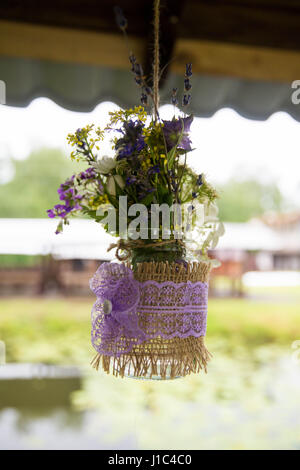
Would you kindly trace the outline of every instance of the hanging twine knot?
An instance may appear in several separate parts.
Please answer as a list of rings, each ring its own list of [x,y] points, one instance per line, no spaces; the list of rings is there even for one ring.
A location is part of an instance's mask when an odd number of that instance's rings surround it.
[[[185,246],[182,240],[178,239],[174,239],[158,241],[153,243],[146,243],[141,240],[134,240],[126,241],[121,239],[116,243],[111,244],[107,250],[108,252],[115,248],[116,248],[116,254],[115,252],[116,258],[120,261],[127,261],[132,255],[132,250],[142,248],[146,249],[149,248],[167,245],[175,243],[183,248]],[[122,250],[123,254],[120,253]]]

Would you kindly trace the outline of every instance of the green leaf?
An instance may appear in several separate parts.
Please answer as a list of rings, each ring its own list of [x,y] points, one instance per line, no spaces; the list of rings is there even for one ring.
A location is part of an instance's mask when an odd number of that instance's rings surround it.
[[[152,202],[155,194],[154,193],[153,191],[152,193],[150,193],[143,198],[140,202],[140,203],[145,205],[146,206],[150,205]]]
[[[168,204],[170,206],[172,206],[173,202],[173,195],[168,192],[168,193],[165,198],[164,202]]]
[[[167,153],[167,159],[169,168],[171,168],[174,162],[174,160],[177,152],[178,155],[178,151],[177,147],[182,139],[184,131],[184,124],[182,120],[182,129],[177,141],[176,145]]]
[[[168,165],[171,169],[172,165],[173,165],[177,150],[177,143],[176,146],[173,147],[167,154]]]

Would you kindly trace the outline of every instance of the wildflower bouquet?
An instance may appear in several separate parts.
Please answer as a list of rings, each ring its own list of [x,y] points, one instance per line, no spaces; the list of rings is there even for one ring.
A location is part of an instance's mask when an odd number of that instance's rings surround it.
[[[78,214],[86,215],[98,222],[110,233],[118,238],[116,256],[119,261],[127,261],[127,264],[103,263],[91,281],[91,287],[97,297],[92,313],[92,341],[97,353],[94,364],[97,368],[102,360],[102,367],[108,372],[112,369],[114,374],[124,376],[170,378],[196,372],[206,365],[209,355],[202,341],[205,335],[208,276],[213,261],[207,256],[208,249],[215,246],[224,229],[218,219],[217,194],[214,188],[208,183],[204,174],[196,174],[187,164],[187,154],[193,150],[189,134],[193,117],[186,112],[191,100],[192,63],[187,64],[183,81],[182,111],[178,110],[179,100],[177,88],[172,90],[170,98],[174,108],[174,117],[170,120],[161,120],[158,108],[158,73],[156,60],[154,66],[154,86],[150,87],[141,66],[131,52],[129,58],[136,84],[141,88],[141,105],[133,108],[111,112],[109,122],[104,129],[91,125],[78,129],[74,134],[68,134],[68,142],[73,148],[70,158],[86,163],[87,168],[64,182],[57,191],[61,202],[48,211],[49,218],[60,217],[57,233],[61,232],[71,216]],[[101,144],[106,137],[110,139],[112,156],[101,155]],[[117,9],[117,20],[125,35],[127,23],[121,12]]]
[[[77,214],[87,215],[104,226],[109,233],[117,237],[145,240],[144,243],[136,243],[137,247],[145,249],[152,244],[148,240],[161,239],[178,240],[184,238],[188,242],[194,229],[201,228],[202,234],[202,245],[198,240],[198,248],[205,257],[209,247],[215,244],[223,229],[217,218],[216,191],[206,180],[204,174],[197,175],[187,164],[187,155],[192,149],[189,134],[193,116],[180,114],[169,121],[157,119],[148,115],[144,106],[137,106],[132,109],[111,112],[109,124],[102,130],[92,124],[78,130],[73,134],[68,134],[68,141],[74,148],[70,158],[87,163],[87,169],[73,176],[62,183],[58,191],[61,202],[48,211],[49,218],[60,217],[57,233],[61,233],[64,224],[68,224],[70,216]],[[111,146],[115,156],[101,155],[101,142],[107,134],[111,135]],[[169,212],[164,218],[165,225],[156,223],[159,208],[162,212],[167,204]],[[200,223],[196,216],[199,205],[204,210]],[[181,205],[181,213],[170,211],[174,204]],[[187,64],[186,76],[191,74],[191,64]],[[138,221],[136,216],[141,210],[142,214]],[[173,90],[172,102],[177,91]],[[184,85],[187,90],[187,77]],[[121,246],[126,249],[126,243]]]

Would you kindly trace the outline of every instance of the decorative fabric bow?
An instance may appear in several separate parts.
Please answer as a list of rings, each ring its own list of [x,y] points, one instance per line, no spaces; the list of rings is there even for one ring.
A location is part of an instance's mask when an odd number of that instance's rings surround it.
[[[140,289],[138,281],[135,280],[131,269],[122,264],[104,262],[100,266],[90,282],[90,288],[95,293],[97,300],[92,309],[92,343],[95,349],[100,353],[106,355],[114,355],[118,356],[130,351],[134,345],[139,344],[146,339],[146,335],[140,327],[138,321],[137,308],[140,298]]]

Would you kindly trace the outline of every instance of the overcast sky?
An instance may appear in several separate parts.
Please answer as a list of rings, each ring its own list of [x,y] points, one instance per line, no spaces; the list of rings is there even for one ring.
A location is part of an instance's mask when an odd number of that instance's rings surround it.
[[[231,109],[221,109],[210,119],[196,118],[193,123],[191,135],[195,151],[189,155],[189,163],[198,172],[205,172],[212,183],[223,183],[232,176],[243,179],[254,177],[263,181],[275,181],[283,193],[300,207],[300,124],[284,113],[276,113],[266,121],[255,121],[244,119]],[[63,148],[67,153],[66,136],[68,132],[72,132],[88,123],[95,123],[103,127],[107,120],[109,111],[118,107],[114,104],[106,102],[99,105],[90,113],[79,113],[65,110],[46,98],[39,98],[31,103],[27,108],[18,108],[1,105],[0,110],[1,129],[0,134],[0,157],[4,163],[10,157],[21,159],[26,158],[32,150],[43,146]],[[161,111],[162,118],[171,118],[173,114],[173,106],[164,106]],[[1,180],[6,179],[8,172],[8,164],[0,164]],[[106,148],[100,153],[108,153],[110,148]]]

